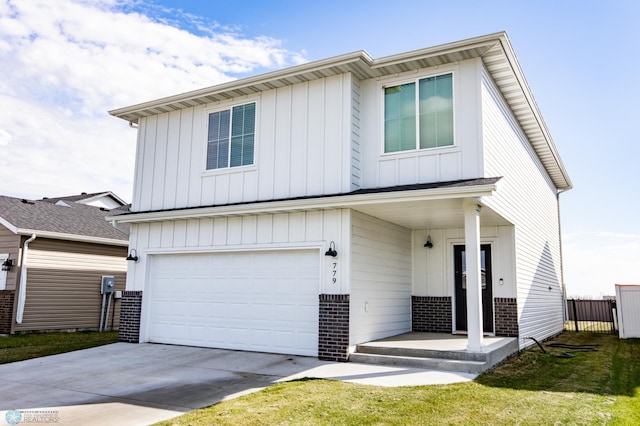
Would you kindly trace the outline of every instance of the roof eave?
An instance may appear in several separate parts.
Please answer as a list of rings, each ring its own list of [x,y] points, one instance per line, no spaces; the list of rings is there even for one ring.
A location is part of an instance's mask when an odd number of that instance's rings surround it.
[[[482,59],[533,146],[557,189],[563,191],[574,187],[559,155],[515,55],[505,31],[375,59],[363,50],[304,64],[160,99],[110,111],[110,114],[130,122],[136,122],[143,117],[252,94],[265,90],[350,71],[360,78],[369,78],[478,57]],[[507,78],[501,80],[497,74],[504,72],[501,66],[504,62],[508,63]],[[497,66],[492,72],[491,66],[494,59]],[[515,88],[515,96],[510,96],[509,91]],[[519,101],[523,101],[527,106],[523,108]]]
[[[45,231],[32,229],[18,228],[16,233],[19,235],[26,235],[30,236],[35,234],[39,238],[45,238],[70,241],[79,242],[84,242],[98,244],[120,246],[128,246],[128,240],[122,240],[109,238],[88,236],[84,235],[62,233],[49,231]]]
[[[139,223],[223,216],[242,216],[246,215],[278,213],[306,210],[322,210],[340,208],[348,208],[371,204],[414,201],[419,200],[434,200],[456,198],[473,198],[493,195],[497,188],[496,182],[491,184],[433,189],[424,189],[408,191],[370,193],[353,195],[349,194],[323,197],[276,201],[268,201],[235,205],[214,206],[198,208],[188,208],[165,211],[156,211],[140,213],[133,213],[107,217],[106,220],[121,223]]]
[[[573,185],[566,169],[558,153],[552,138],[526,79],[515,54],[506,32],[502,32],[499,37],[503,51],[510,64],[512,70],[521,87],[530,109],[531,113],[535,119],[544,138],[548,150],[551,154],[563,179],[551,176],[557,189],[564,191],[571,189]]]
[[[308,79],[299,79],[303,75],[312,75],[320,70],[325,70],[331,68],[336,68],[360,62],[368,67],[373,60],[368,53],[361,50],[317,61],[306,63],[291,67],[237,80],[150,101],[126,107],[110,110],[109,114],[131,122],[137,122],[140,117],[145,116],[146,112],[156,110],[167,112],[181,105],[181,108],[218,101],[216,95],[230,99],[232,96],[224,93],[233,91],[237,96],[249,95],[270,87],[279,87],[284,85],[278,81],[295,80],[304,81]],[[265,86],[260,90],[256,88]]]
[[[18,228],[13,224],[8,221],[2,217],[0,217],[0,225],[4,226],[6,228],[11,232],[14,234],[17,234],[18,232]]]

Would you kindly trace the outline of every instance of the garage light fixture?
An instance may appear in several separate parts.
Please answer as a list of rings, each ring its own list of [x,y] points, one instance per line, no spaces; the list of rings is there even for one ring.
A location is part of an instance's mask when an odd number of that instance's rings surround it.
[[[430,235],[429,235],[425,244],[424,243],[424,247],[429,248],[429,249],[433,247],[433,243],[432,243]]]
[[[132,249],[126,259],[127,261],[131,261],[138,262],[139,258],[137,255],[137,251],[134,249]]]
[[[13,265],[13,261],[10,259],[6,259],[2,264],[1,270],[4,271],[9,271],[12,269]]]
[[[325,256],[337,257],[337,252],[335,248],[335,242],[331,240],[329,249],[325,252]]]

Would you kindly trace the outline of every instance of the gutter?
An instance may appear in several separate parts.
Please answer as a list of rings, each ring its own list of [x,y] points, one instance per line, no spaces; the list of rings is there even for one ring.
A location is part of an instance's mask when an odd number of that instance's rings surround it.
[[[21,324],[23,320],[23,316],[26,297],[27,273],[27,261],[28,245],[37,238],[35,232],[31,237],[24,242],[23,247],[21,259],[21,266],[20,281],[18,295],[18,302],[16,316],[16,323]]]
[[[69,234],[49,231],[44,231],[22,228],[16,228],[16,234],[25,235],[35,235],[36,231],[40,238],[46,238],[63,240],[68,241],[84,242],[109,245],[122,246],[128,246],[128,240],[121,240],[110,238],[96,237],[90,236]]]
[[[558,230],[559,243],[560,259],[560,273],[561,287],[563,299],[563,317],[565,321],[568,320],[567,304],[567,300],[566,285],[564,275],[564,255],[563,250],[561,217],[560,212],[560,194],[565,192],[569,190],[570,188],[562,190],[558,190],[556,195],[557,201]]]
[[[169,220],[191,219],[208,217],[264,214],[308,210],[318,210],[338,208],[352,208],[365,205],[399,202],[422,201],[457,198],[490,196],[498,187],[494,182],[489,184],[432,189],[425,189],[409,191],[385,192],[378,192],[363,194],[348,194],[325,197],[318,197],[273,201],[264,201],[207,207],[184,208],[180,209],[123,214],[115,216],[106,217],[106,221],[113,221],[119,223],[136,223]]]

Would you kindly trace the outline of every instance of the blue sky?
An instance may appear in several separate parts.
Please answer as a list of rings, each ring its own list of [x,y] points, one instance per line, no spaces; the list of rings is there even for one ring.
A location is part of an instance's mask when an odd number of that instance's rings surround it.
[[[505,30],[575,187],[561,196],[562,220],[566,283],[569,295],[596,296],[614,293],[614,283],[640,283],[640,166],[640,137],[636,128],[640,85],[636,77],[640,72],[640,1],[618,1],[378,1],[354,2],[327,0],[322,2],[252,1],[241,2],[156,0],[0,0],[0,129],[0,178],[2,194],[28,198],[110,190],[130,200],[136,135],[126,124],[108,115],[107,110],[308,61],[316,60],[357,50],[365,50],[375,58]]]

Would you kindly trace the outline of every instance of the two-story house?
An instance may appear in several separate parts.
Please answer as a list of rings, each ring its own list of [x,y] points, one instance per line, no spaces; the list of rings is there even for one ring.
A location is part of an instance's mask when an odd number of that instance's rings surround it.
[[[346,360],[356,344],[412,331],[467,334],[466,351],[482,352],[485,335],[520,337],[520,348],[530,344],[523,337],[543,339],[563,330],[563,289],[558,196],[572,185],[505,33],[499,33],[376,59],[359,51],[115,110],[109,113],[138,127],[137,153],[131,213],[110,219],[131,225],[130,244],[138,259],[129,263],[121,320],[121,341],[163,343],[318,356],[323,359]]]

